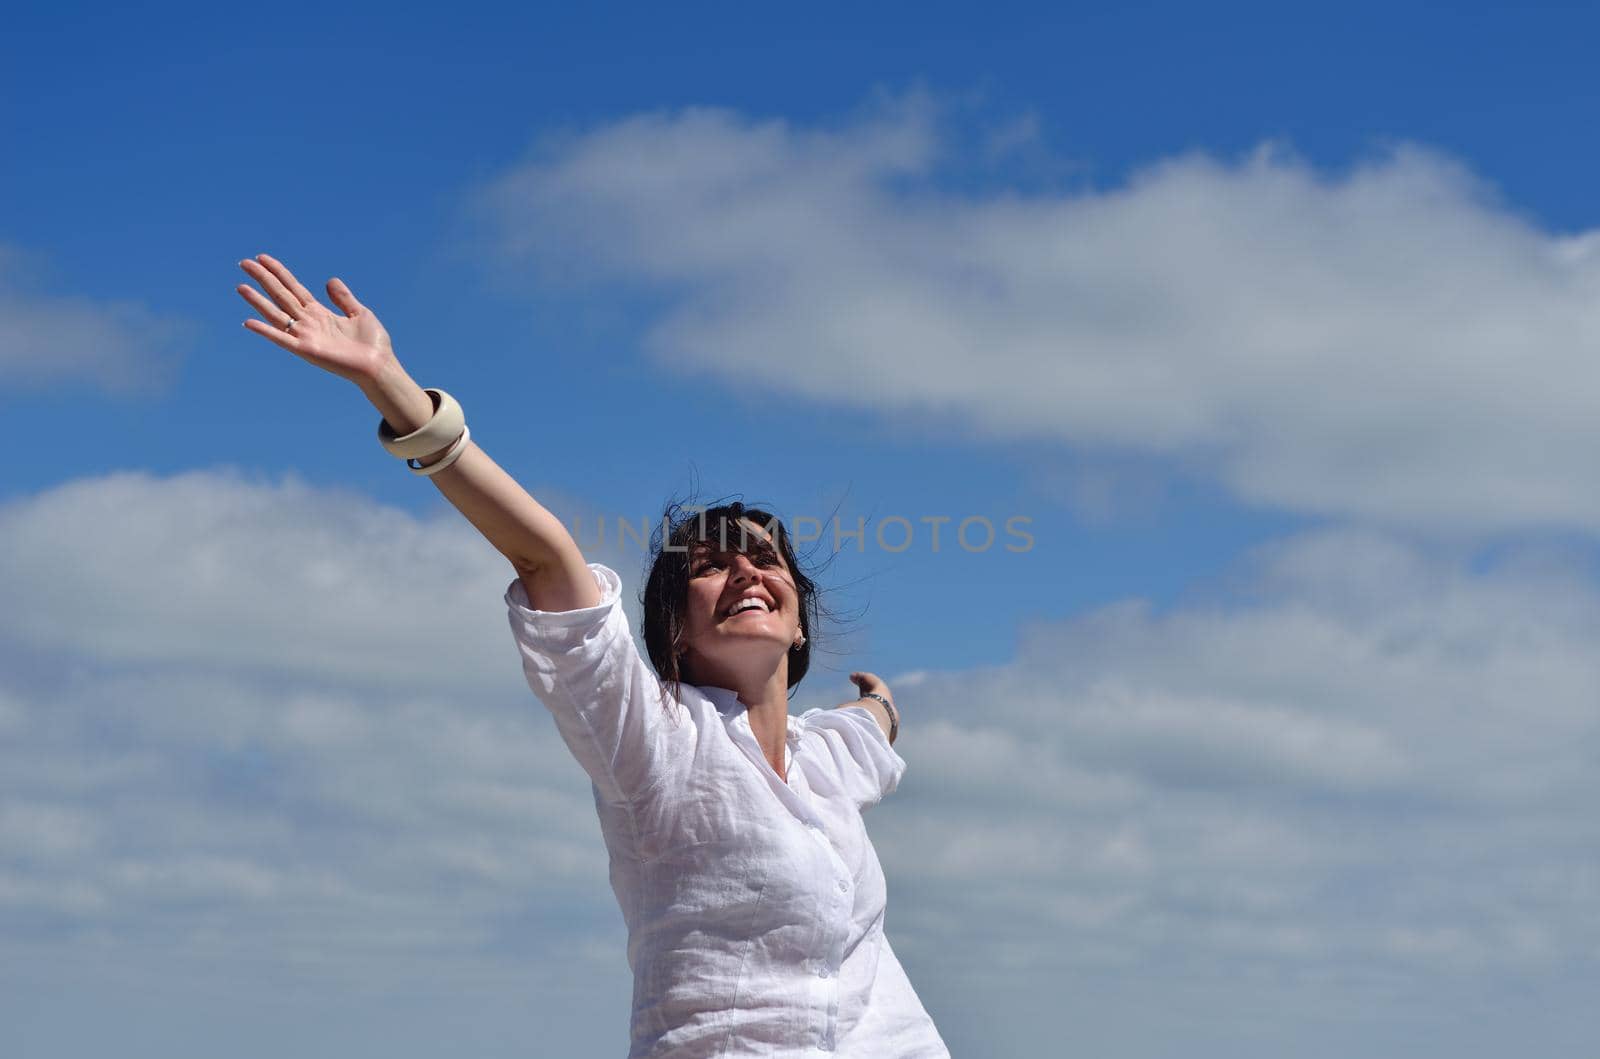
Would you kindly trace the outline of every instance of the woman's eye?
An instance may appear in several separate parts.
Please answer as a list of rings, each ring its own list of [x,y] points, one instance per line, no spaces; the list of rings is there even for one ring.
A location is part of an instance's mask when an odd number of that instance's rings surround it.
[[[724,567],[725,563],[721,558],[706,558],[691,568],[691,576],[698,576],[711,569]],[[751,560],[757,565],[769,567],[776,567],[778,563],[777,557],[770,553],[758,553],[751,555]]]

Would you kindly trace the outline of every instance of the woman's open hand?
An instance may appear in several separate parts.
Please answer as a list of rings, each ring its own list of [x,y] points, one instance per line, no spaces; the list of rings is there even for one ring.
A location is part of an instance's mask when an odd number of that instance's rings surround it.
[[[241,284],[236,290],[264,318],[246,320],[245,327],[265,337],[307,361],[347,380],[358,382],[375,377],[382,367],[395,359],[389,335],[377,317],[360,303],[340,279],[329,279],[326,289],[343,316],[322,305],[294,276],[287,267],[267,254],[239,262],[242,269],[262,286],[270,300],[248,284]]]
[[[859,671],[850,673],[849,678],[859,689],[864,697],[869,693],[878,694],[889,700],[892,705],[894,700],[887,684],[875,674],[863,671]]]

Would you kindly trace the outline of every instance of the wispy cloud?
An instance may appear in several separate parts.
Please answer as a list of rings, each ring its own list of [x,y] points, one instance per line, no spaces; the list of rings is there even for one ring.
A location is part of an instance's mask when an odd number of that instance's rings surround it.
[[[50,293],[42,289],[36,273],[41,271],[39,258],[14,245],[0,244],[0,364],[11,390],[34,391],[75,384],[88,384],[117,396],[134,396],[154,393],[169,385],[178,369],[180,351],[198,334],[194,323],[156,313],[135,297],[99,300],[75,294]]]
[[[274,483],[231,470],[191,472],[164,479],[140,471],[67,482],[28,499],[0,506],[0,536],[12,543],[12,557],[0,564],[0,595],[33,604],[0,612],[0,624],[19,644],[111,664],[234,666],[270,673],[288,668],[328,679],[415,687],[444,681],[427,651],[395,651],[395,644],[442,642],[468,675],[494,672],[502,615],[483,601],[504,588],[512,569],[456,516],[421,522],[352,494],[311,488],[290,473]],[[402,584],[416,593],[410,606],[393,605]]]
[[[1191,153],[1146,166],[1115,186],[1022,192],[991,180],[952,191],[943,180],[968,142],[1014,144],[1034,136],[1027,123],[1000,122],[985,134],[954,127],[925,93],[881,100],[844,123],[813,127],[710,108],[652,112],[551,140],[476,196],[501,250],[573,281],[644,286],[657,308],[646,343],[662,362],[801,397],[902,413],[905,429],[959,429],[998,439],[1026,438],[1164,457],[1174,466],[1215,477],[1245,502],[1408,527],[1477,533],[1552,526],[1600,529],[1600,495],[1587,484],[1600,455],[1600,233],[1551,233],[1506,203],[1462,165],[1427,149],[1400,144],[1342,172],[1320,172],[1275,144],[1232,160]]]

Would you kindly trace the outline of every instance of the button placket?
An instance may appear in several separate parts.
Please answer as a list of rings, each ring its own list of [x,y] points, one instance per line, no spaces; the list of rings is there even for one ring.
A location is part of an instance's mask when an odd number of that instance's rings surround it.
[[[823,1052],[833,1050],[838,1010],[838,978],[828,963],[820,961],[813,965],[810,992],[816,1020],[813,1024],[815,1047]]]

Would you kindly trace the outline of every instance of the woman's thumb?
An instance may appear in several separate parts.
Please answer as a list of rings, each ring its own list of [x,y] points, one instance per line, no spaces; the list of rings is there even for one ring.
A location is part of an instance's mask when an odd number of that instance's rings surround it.
[[[328,281],[327,288],[331,299],[338,308],[345,312],[347,316],[353,316],[360,311],[363,307],[343,281],[335,277]]]

